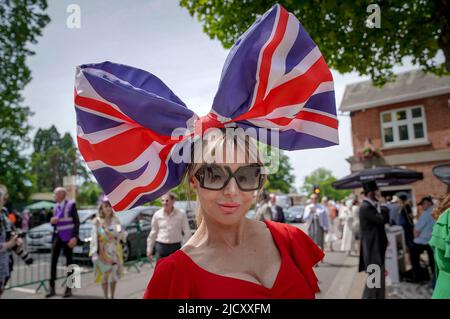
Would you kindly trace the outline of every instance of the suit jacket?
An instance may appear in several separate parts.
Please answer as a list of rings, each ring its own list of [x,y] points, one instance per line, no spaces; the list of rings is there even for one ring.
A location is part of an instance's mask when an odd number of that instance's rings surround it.
[[[384,225],[389,222],[389,214],[386,210],[382,210],[380,214],[374,206],[364,199],[359,211],[361,244],[360,242],[360,250],[359,271],[367,271],[367,267],[371,264],[374,264],[384,266],[385,260],[385,254],[387,246],[387,238]]]
[[[274,206],[276,213],[274,215],[273,221],[284,223],[285,222],[285,218],[283,208],[281,206],[277,205]]]

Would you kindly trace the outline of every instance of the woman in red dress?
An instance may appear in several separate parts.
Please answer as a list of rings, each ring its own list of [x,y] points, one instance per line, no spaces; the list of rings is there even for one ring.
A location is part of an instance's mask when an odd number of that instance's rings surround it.
[[[145,294],[145,298],[313,298],[319,290],[313,266],[323,258],[323,253],[302,231],[294,227],[269,221],[248,220],[244,217],[252,203],[254,191],[261,190],[266,178],[266,171],[257,155],[246,154],[257,149],[244,137],[255,136],[260,142],[285,151],[325,147],[338,144],[338,125],[332,75],[320,51],[296,17],[277,3],[250,27],[234,44],[225,63],[211,111],[201,118],[192,111],[156,76],[143,70],[110,62],[82,65],[77,68],[75,88],[79,150],[116,211],[122,211],[154,200],[181,183],[186,173],[189,186],[198,194],[198,230],[178,252],[158,261]],[[234,128],[246,135],[228,142],[223,132]],[[184,152],[194,145],[194,164],[184,163],[191,158]],[[228,161],[209,159],[216,156],[215,152],[231,155]],[[201,151],[195,151],[197,145],[203,146]]]
[[[145,298],[259,298],[299,298],[312,299],[319,290],[313,266],[323,258],[324,254],[310,238],[299,229],[293,226],[270,221],[261,222],[244,217],[252,204],[254,191],[261,189],[266,178],[263,167],[252,154],[245,164],[237,160],[254,148],[251,143],[240,143],[229,141],[225,134],[218,135],[217,131],[212,142],[206,135],[204,140],[209,140],[208,144],[203,145],[202,159],[219,147],[224,147],[224,154],[229,154],[234,148],[234,162],[206,164],[194,159],[188,170],[188,182],[190,187],[196,191],[198,202],[197,216],[198,230],[180,250],[158,262],[145,293]]]

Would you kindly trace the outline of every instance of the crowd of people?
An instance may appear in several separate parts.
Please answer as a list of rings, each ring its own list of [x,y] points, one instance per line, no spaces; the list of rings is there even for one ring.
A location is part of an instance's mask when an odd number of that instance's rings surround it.
[[[337,201],[324,197],[320,200],[318,194],[312,194],[307,200],[302,220],[307,223],[308,234],[323,251],[332,251],[339,250],[344,252],[348,255],[355,255],[360,257],[360,271],[367,271],[368,266],[374,264],[379,265],[384,274],[386,249],[388,244],[386,232],[400,228],[403,233],[406,249],[406,268],[399,274],[402,280],[415,283],[424,283],[429,282],[434,289],[436,284],[435,259],[436,250],[433,250],[432,243],[433,230],[439,213],[445,212],[448,199],[425,196],[417,204],[417,213],[413,214],[412,199],[405,193],[383,197],[375,181],[363,182],[363,191],[359,196],[352,194],[342,201]],[[262,194],[255,218],[262,220],[275,219],[273,212],[278,211],[271,208],[268,195]],[[382,285],[379,289],[366,289],[362,298],[384,298],[384,275]],[[449,239],[441,234],[445,241]],[[340,247],[335,246],[340,240]],[[421,255],[426,252],[425,256]]]
[[[116,285],[123,273],[122,242],[126,240],[127,234],[122,228],[107,198],[105,196],[100,202],[97,213],[93,221],[91,237],[90,255],[94,266],[95,282],[102,286],[104,298],[114,298]],[[80,242],[79,235],[79,227],[80,223],[75,202],[66,198],[68,192],[62,187],[57,187],[54,191],[55,205],[49,221],[53,227],[49,280],[49,290],[45,297],[49,298],[56,295],[55,283],[57,279],[57,272],[58,260],[62,251],[66,257],[67,279],[74,272],[68,268],[73,262],[73,248]],[[28,264],[33,262],[32,258],[25,256],[23,251],[24,241],[19,237],[19,233],[28,230],[22,217],[21,224],[14,218],[17,212],[9,213],[5,206],[8,198],[7,188],[3,185],[0,186],[0,298],[11,276],[14,266],[13,252],[17,254]],[[72,286],[67,282],[63,297],[72,297]]]
[[[420,282],[431,281],[433,288],[438,283],[435,262],[435,256],[442,244],[442,238],[431,240],[437,219],[450,207],[449,195],[440,201],[430,196],[424,196],[417,204],[419,214],[414,215],[410,199],[404,194],[382,197],[375,181],[363,184],[363,192],[359,198],[353,194],[342,201],[337,201],[323,197],[319,202],[319,196],[313,193],[306,202],[303,217],[309,236],[322,251],[342,251],[349,255],[360,256],[360,271],[366,271],[368,266],[372,264],[380,265],[383,272],[387,242],[386,232],[390,226],[402,227],[411,269],[401,274],[402,278],[411,282]],[[105,298],[115,298],[116,285],[123,274],[122,242],[126,240],[127,234],[120,224],[107,198],[103,197],[100,202],[97,214],[93,221],[90,252],[95,272],[95,282],[101,285]],[[151,231],[147,239],[147,255],[150,261],[156,256],[157,261],[178,251],[191,239],[192,233],[186,215],[174,207],[176,196],[169,192],[161,197],[162,207],[152,218]],[[46,297],[51,297],[55,295],[56,266],[61,249],[64,253],[68,265],[72,264],[72,251],[78,241],[79,222],[75,203],[66,199],[66,189],[59,187],[54,191],[56,205],[50,222],[54,227],[50,280],[50,290]],[[23,246],[23,241],[16,235],[6,237],[17,225],[4,207],[7,197],[7,188],[0,184],[0,208],[2,212],[0,220],[0,296],[9,278],[12,268],[11,248]],[[276,194],[262,191],[255,194],[258,198],[253,219],[265,222],[285,223],[284,208],[277,204]],[[384,298],[384,279],[381,288],[366,288],[362,298]],[[63,297],[71,297],[71,289],[67,286]],[[441,271],[441,277],[448,272]],[[448,258],[444,253],[442,259]],[[441,268],[449,266],[440,264]],[[426,256],[421,255],[426,252]]]

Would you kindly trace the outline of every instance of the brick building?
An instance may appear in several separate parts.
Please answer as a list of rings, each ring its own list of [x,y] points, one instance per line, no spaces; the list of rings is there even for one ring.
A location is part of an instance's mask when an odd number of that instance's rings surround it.
[[[442,195],[446,190],[446,186],[435,178],[431,171],[434,166],[445,163],[450,163],[450,77],[438,77],[416,70],[398,74],[396,81],[387,84],[381,88],[375,87],[368,81],[347,85],[339,111],[349,114],[351,118],[353,150],[355,155],[361,149],[367,138],[371,139],[372,145],[379,148],[383,155],[380,165],[396,166],[421,171],[425,175],[423,180],[409,185],[383,188],[385,194],[392,194],[399,191],[404,191],[410,194],[414,202],[429,194],[436,196]],[[354,156],[346,160],[350,161],[352,173],[363,168],[364,162],[359,161]]]

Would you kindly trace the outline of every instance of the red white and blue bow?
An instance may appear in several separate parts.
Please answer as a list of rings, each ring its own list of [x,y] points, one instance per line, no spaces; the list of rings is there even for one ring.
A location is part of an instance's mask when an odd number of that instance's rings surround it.
[[[187,163],[174,163],[170,155],[175,145],[187,140],[182,135],[175,141],[172,136],[174,128],[189,128],[199,125],[218,128],[231,125],[245,129],[249,127],[279,129],[279,149],[292,150],[326,147],[338,144],[338,125],[332,75],[320,51],[295,16],[277,4],[262,16],[239,38],[230,51],[223,69],[218,90],[210,112],[205,117],[198,117],[156,76],[148,72],[128,66],[108,62],[80,65],[76,71],[75,99],[78,133],[78,144],[81,154],[116,211],[128,209],[153,200],[181,183]]]

